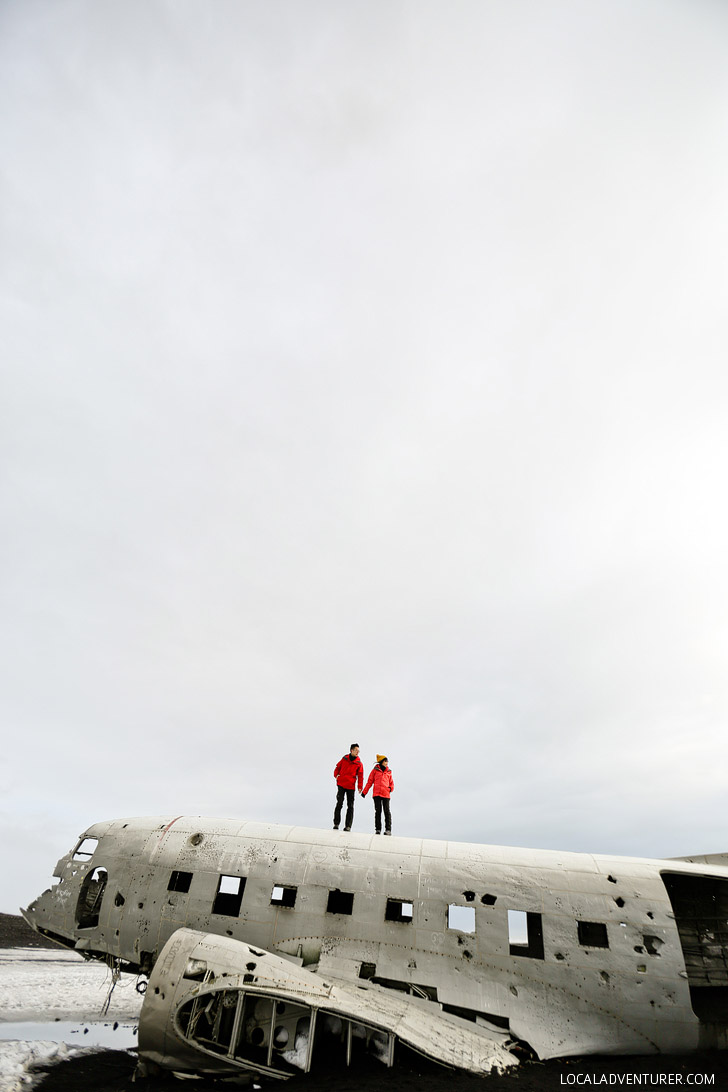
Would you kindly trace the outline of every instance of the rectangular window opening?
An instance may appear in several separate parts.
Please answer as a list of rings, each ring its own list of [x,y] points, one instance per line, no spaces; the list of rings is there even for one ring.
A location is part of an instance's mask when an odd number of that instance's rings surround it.
[[[597,922],[578,921],[577,924],[579,942],[582,946],[591,947],[608,948],[609,944],[608,940],[607,927],[605,923]]]
[[[98,839],[90,838],[82,838],[79,842],[73,854],[73,859],[87,861],[92,857],[98,845]]]
[[[239,915],[246,881],[244,877],[221,875],[219,880],[218,887],[212,910],[213,914],[235,917]]]
[[[471,906],[464,906],[453,904],[448,905],[447,928],[465,933],[475,933],[475,909]]]
[[[185,893],[189,891],[193,873],[181,871],[172,871],[167,890]]]
[[[295,904],[297,892],[297,887],[277,885],[273,887],[271,898],[271,905],[280,906],[286,908],[292,908]]]
[[[411,923],[413,919],[413,903],[409,901],[388,898],[385,913],[385,920],[400,923]]]
[[[354,894],[338,890],[329,891],[327,906],[327,913],[350,915],[353,913],[353,906]]]
[[[75,916],[76,923],[79,929],[96,927],[98,924],[101,904],[107,884],[108,876],[107,870],[102,867],[98,867],[86,875],[83,881],[77,902]]]
[[[528,946],[528,935],[527,914],[525,911],[513,910],[508,910],[508,919],[509,941],[509,945]]]
[[[207,972],[207,961],[191,958],[187,962],[183,977],[186,979],[203,981]]]
[[[543,936],[541,914],[508,909],[508,922],[510,954],[540,959],[544,958]]]

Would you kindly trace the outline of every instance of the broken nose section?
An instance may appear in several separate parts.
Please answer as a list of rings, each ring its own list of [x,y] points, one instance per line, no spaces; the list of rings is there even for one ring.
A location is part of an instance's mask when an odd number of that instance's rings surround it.
[[[72,928],[68,936],[66,916],[61,906],[56,902],[55,895],[57,888],[50,888],[37,898],[26,909],[20,908],[20,913],[28,925],[35,931],[65,947],[75,948],[76,944]]]
[[[390,1066],[394,1063],[397,1040],[440,1063],[480,1074],[518,1064],[508,1049],[509,1035],[444,1013],[436,1003],[361,981],[354,983],[320,975],[280,956],[231,939],[181,928],[172,936],[160,954],[149,981],[139,1023],[139,1054],[142,1071],[151,1064],[181,1072],[214,1075],[249,1070],[281,1078],[312,1070],[319,1058],[329,1064],[337,1057],[343,1069],[369,1055]]]
[[[28,908],[20,908],[20,913],[25,921],[34,931],[38,931],[36,921],[34,907],[35,909],[35,903],[31,903]]]

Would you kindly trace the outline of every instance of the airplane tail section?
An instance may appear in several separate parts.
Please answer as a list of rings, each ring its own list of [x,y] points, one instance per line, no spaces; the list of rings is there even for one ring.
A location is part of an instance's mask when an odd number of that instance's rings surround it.
[[[670,861],[690,863],[700,865],[704,865],[724,867],[728,867],[728,853],[711,853],[713,854],[694,855],[684,856],[665,859]]]

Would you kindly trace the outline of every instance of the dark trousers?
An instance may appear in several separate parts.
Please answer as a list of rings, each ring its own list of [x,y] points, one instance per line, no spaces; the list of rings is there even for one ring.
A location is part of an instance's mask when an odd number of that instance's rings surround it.
[[[381,833],[381,820],[382,810],[384,811],[385,823],[385,831],[391,831],[391,823],[390,798],[384,797],[374,796],[375,818],[375,833]]]
[[[345,827],[350,828],[353,822],[355,789],[347,789],[341,786],[337,786],[337,800],[333,818],[334,826],[338,827],[340,823],[342,807],[345,794],[346,795],[347,805]]]

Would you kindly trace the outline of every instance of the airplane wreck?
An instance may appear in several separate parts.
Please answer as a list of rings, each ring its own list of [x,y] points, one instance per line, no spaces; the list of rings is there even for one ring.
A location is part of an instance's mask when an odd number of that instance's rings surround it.
[[[367,1055],[391,1066],[404,1046],[448,1066],[480,1074],[517,1064],[519,1051],[528,1050],[540,1059],[583,1054],[675,1053],[728,1047],[728,854],[665,860],[599,856],[329,831],[220,819],[152,817],[98,823],[88,829],[55,868],[55,884],[21,913],[32,927],[61,944],[143,979],[146,989],[139,1025],[139,1065],[197,1074],[226,1075],[247,1070],[280,1078],[315,1069],[317,1058],[338,1058],[344,1067]]]

